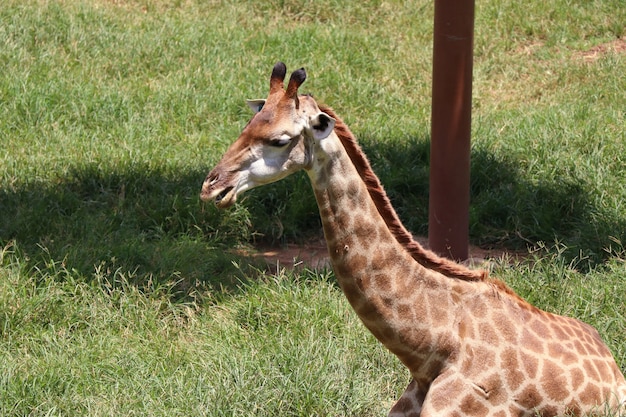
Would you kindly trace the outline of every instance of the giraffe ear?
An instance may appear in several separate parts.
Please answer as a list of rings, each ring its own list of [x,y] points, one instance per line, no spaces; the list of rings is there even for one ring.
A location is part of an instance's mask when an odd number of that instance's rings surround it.
[[[258,99],[254,100],[246,100],[247,105],[251,108],[254,113],[256,113],[260,112],[264,105],[266,101],[265,99]]]
[[[327,114],[323,112],[320,112],[311,119],[311,124],[313,135],[315,139],[323,139],[329,136],[333,130],[335,125],[335,119],[331,117]]]

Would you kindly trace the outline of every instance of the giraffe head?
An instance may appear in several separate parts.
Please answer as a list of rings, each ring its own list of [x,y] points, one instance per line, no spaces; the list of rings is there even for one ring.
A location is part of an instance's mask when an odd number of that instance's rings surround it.
[[[281,61],[274,66],[270,80],[270,91],[267,100],[251,100],[247,102],[251,109],[256,113],[237,139],[229,148],[215,168],[207,175],[202,188],[201,199],[208,201],[213,200],[219,208],[229,207],[235,203],[238,195],[251,188],[277,181],[301,169],[310,169],[313,162],[313,143],[329,136],[334,129],[335,119],[320,110],[313,98],[307,95],[298,95],[298,88],[305,81],[306,73],[302,67],[291,74],[286,91],[284,85],[286,66]]]

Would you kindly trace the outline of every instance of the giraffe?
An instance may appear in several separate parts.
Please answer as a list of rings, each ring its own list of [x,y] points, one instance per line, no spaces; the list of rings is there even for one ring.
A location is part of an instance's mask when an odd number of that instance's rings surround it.
[[[256,114],[207,177],[202,186],[201,199],[214,202],[219,209],[232,206],[243,191],[279,180],[299,170],[307,172],[318,205],[332,266],[341,289],[366,328],[409,369],[412,381],[388,413],[390,417],[472,416],[481,417],[581,415],[610,409],[617,413],[626,413],[626,381],[609,350],[593,327],[574,319],[545,312],[529,304],[499,280],[489,277],[485,271],[470,269],[426,250],[414,240],[399,220],[378,179],[349,129],[331,108],[318,104],[311,95],[299,95],[298,90],[307,77],[304,68],[292,72],[285,90],[286,66],[280,62],[274,66],[270,79],[270,91],[266,100],[252,100],[247,103]]]

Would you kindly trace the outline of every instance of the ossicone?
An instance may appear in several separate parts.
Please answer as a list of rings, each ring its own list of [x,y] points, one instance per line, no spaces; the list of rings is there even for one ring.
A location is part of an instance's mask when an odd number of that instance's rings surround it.
[[[287,69],[285,64],[282,62],[277,62],[272,71],[270,82],[270,95],[285,91],[284,97],[286,98],[295,100],[296,108],[299,108],[298,93],[298,89],[302,83],[306,80],[306,72],[304,68],[300,68],[292,73],[289,80],[286,92],[284,89],[284,81]]]
[[[287,70],[286,65],[282,62],[277,62],[273,68],[270,80],[270,93],[278,91],[283,90],[284,86],[283,84],[286,74]]]
[[[302,83],[306,80],[306,72],[304,68],[300,68],[291,74],[286,93],[286,96],[295,100],[296,108],[300,107],[299,106],[298,93],[298,89]]]

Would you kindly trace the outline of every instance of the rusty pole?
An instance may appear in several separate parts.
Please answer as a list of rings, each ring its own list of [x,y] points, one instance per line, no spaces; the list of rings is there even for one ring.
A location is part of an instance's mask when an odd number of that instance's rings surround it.
[[[431,249],[440,255],[457,260],[464,260],[468,258],[469,235],[469,194],[472,80],[473,52],[474,0],[435,0],[433,58],[431,136],[429,214],[429,244]]]

